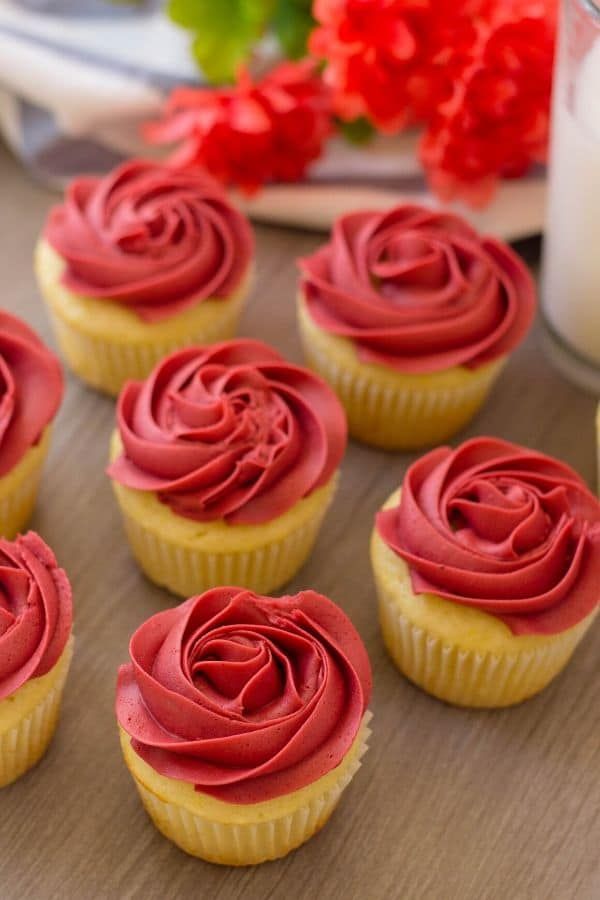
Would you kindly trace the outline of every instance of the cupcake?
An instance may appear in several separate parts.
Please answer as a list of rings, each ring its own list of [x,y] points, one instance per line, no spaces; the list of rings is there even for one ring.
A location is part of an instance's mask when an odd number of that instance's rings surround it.
[[[12,315],[0,310],[0,535],[11,539],[25,527],[33,512],[44,462],[49,448],[52,422],[60,405],[63,389],[63,378],[58,360],[27,325]]]
[[[129,382],[118,399],[118,427],[113,437],[109,470],[133,554],[148,578],[185,598],[220,584],[237,584],[266,594],[290,580],[310,553],[336,485],[336,474],[346,446],[346,423],[342,407],[329,387],[310,371],[286,362],[275,350],[256,340],[240,339],[206,347],[192,347],[174,353],[159,364],[145,382]]]
[[[524,337],[536,311],[533,281],[519,257],[505,243],[479,236],[466,222],[454,215],[434,212],[414,205],[401,205],[385,213],[362,211],[343,216],[335,223],[330,241],[311,256],[299,261],[302,276],[298,302],[299,327],[307,362],[331,384],[345,406],[351,435],[365,443],[388,449],[413,449],[443,441],[466,425],[481,406],[509,354]]]
[[[561,671],[596,616],[600,595],[600,504],[573,469],[549,456],[492,438],[476,438],[454,450],[443,446],[426,454],[408,469],[401,491],[394,492],[377,516],[370,551],[379,598],[382,635],[393,661],[410,680],[442,700],[465,706],[498,707],[517,703],[541,691]]]
[[[141,160],[128,161],[104,177],[77,177],[68,188],[64,202],[51,210],[36,250],[35,267],[40,290],[47,303],[63,355],[75,373],[91,386],[116,395],[127,379],[146,377],[156,363],[169,352],[195,342],[209,343],[233,337],[249,285],[253,244],[251,229],[245,218],[230,205],[220,187],[203,172],[184,172]]]
[[[72,655],[72,601],[70,584],[64,571],[58,567],[53,553],[37,534],[31,532],[11,542],[0,538],[0,749],[0,788],[10,784],[35,765],[45,753],[54,734],[59,714],[61,698]]]
[[[131,662],[119,669],[116,709],[124,758],[147,811],[157,828],[185,852],[222,865],[249,865],[280,857],[306,841],[327,822],[341,795],[359,767],[369,734],[371,675],[367,653],[349,618],[330,600],[310,590],[275,599],[232,587],[219,587],[151,617],[134,634],[130,643]]]

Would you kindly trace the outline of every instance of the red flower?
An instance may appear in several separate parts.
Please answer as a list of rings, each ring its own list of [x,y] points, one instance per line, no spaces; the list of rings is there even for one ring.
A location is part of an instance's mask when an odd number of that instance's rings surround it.
[[[143,133],[151,143],[183,142],[169,160],[174,166],[202,166],[225,184],[236,185],[250,193],[269,181],[295,181],[303,176],[309,163],[320,156],[325,141],[331,131],[331,110],[328,90],[315,72],[315,64],[309,60],[298,63],[284,63],[275,68],[260,82],[254,83],[246,71],[241,71],[235,87],[218,89],[175,89],[167,102],[165,119],[160,122],[148,124]]]
[[[313,12],[320,26],[311,35],[309,48],[313,55],[326,61],[324,78],[332,89],[335,111],[344,120],[366,115],[381,131],[393,132],[413,122],[427,120],[451,94],[453,79],[470,60],[478,39],[479,27],[476,15],[484,0],[398,0],[315,0]]]
[[[488,199],[498,178],[521,176],[533,163],[544,159],[548,137],[556,0],[329,0],[315,0],[313,12],[319,24],[308,43],[312,54],[326,61],[324,78],[332,90],[334,110],[345,120],[366,115],[380,130],[393,132],[417,121],[429,126],[422,144],[422,158],[433,188],[446,199],[458,193],[472,202]]]
[[[310,53],[325,63],[321,79],[313,61],[280,65],[257,84],[243,71],[235,87],[212,90],[178,89],[170,96],[164,121],[148,126],[145,134],[152,143],[181,142],[170,161],[179,166],[203,166],[223,182],[251,191],[266,182],[300,180],[311,161],[319,157],[332,128],[333,112],[345,120],[366,116],[381,132],[396,132],[409,124],[424,123],[426,130],[420,151],[432,187],[446,199],[458,194],[475,203],[489,198],[499,177],[520,177],[532,164],[545,158],[548,137],[551,82],[557,0],[314,0],[313,13],[318,23],[309,40]]]
[[[421,149],[421,156],[433,188],[446,200],[458,194],[478,206],[490,198],[499,177],[521,177],[534,163],[545,160],[548,139],[554,39],[552,16],[528,17],[502,21],[501,13],[490,27],[478,58],[466,69],[456,83],[451,100],[441,106],[424,137]],[[527,4],[530,9],[549,6],[531,1]],[[519,4],[508,2],[508,7],[515,9]]]
[[[427,122],[436,115],[440,106],[452,97],[454,84],[477,55],[482,42],[485,26],[480,14],[481,0],[463,0],[462,4],[455,0],[437,0],[419,22],[419,40],[420,52],[408,80],[411,107],[415,119],[420,122]]]
[[[335,111],[342,118],[350,120],[363,115],[369,118],[382,130],[394,131],[406,124],[409,118],[409,107],[406,78],[417,49],[411,21],[414,11],[427,6],[427,0],[321,0],[314,0],[313,13],[320,26],[312,34],[309,40],[309,50],[315,57],[327,60],[324,76],[326,82],[332,88]]]

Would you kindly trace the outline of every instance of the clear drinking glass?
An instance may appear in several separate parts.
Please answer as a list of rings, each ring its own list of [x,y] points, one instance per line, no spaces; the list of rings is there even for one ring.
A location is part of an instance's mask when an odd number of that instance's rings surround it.
[[[555,363],[572,380],[600,394],[600,6],[590,0],[563,0],[558,52],[555,73],[549,179],[549,195],[544,245],[542,284],[542,310],[545,327],[545,344]]]

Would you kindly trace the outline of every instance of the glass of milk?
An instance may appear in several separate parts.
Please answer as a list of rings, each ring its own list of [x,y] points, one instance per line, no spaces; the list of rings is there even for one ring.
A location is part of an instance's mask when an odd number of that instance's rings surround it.
[[[545,328],[544,337],[546,348],[556,364],[570,379],[600,394],[600,0],[562,0],[562,20],[554,84],[553,117],[549,177],[549,199],[545,234],[542,282],[542,310]]]

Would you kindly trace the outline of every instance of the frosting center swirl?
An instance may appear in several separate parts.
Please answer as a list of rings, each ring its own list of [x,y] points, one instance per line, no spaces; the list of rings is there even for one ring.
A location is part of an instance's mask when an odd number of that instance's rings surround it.
[[[300,260],[303,294],[309,315],[323,330],[354,342],[360,360],[385,365],[406,372],[431,372],[454,366],[476,367],[505,355],[521,341],[530,325],[535,311],[535,292],[532,280],[522,260],[504,243],[480,236],[464,221],[455,215],[440,213],[409,204],[384,213],[365,211],[345,215],[335,222],[330,241],[311,256]]]
[[[398,505],[380,512],[375,523],[381,537],[409,566],[413,589],[417,594],[429,592],[498,616],[517,634],[554,634],[576,625],[597,607],[600,572],[600,504],[576,473],[566,465],[543,454],[491,438],[479,438],[468,441],[455,450],[442,447],[428,453],[408,469]]]
[[[68,188],[63,204],[52,208],[43,234],[66,263],[63,279],[69,289],[81,295],[116,302],[128,307],[143,320],[153,322],[168,318],[208,298],[227,298],[239,286],[249,267],[254,244],[249,223],[228,201],[220,186],[204,173],[183,171],[140,160],[130,160],[103,178],[85,177],[75,179]]]
[[[59,361],[27,324],[0,309],[0,477],[8,473],[20,461],[27,451],[39,441],[45,428],[50,424],[59,408],[63,391],[63,379]]]
[[[0,700],[12,695],[28,680],[46,674],[57,662],[69,638],[72,624],[72,608],[71,589],[66,574],[59,568],[52,552],[36,533],[30,532],[12,542],[0,539]]]
[[[131,663],[120,668],[116,704],[118,722],[131,738],[134,750],[159,773],[194,784],[198,790],[232,803],[254,803],[294,791],[314,781],[337,766],[356,738],[371,694],[371,672],[365,648],[347,616],[326,597],[306,590],[293,597],[267,598],[237,588],[219,587],[149,619],[133,636],[130,645]]]
[[[202,348],[190,348],[171,355],[160,364],[145,383],[129,383],[122,392],[118,407],[118,423],[124,452],[109,468],[109,475],[127,487],[154,492],[179,515],[203,521],[222,518],[231,523],[261,523],[277,517],[318,487],[325,485],[333,475],[342,458],[346,441],[346,425],[343,410],[330,388],[309,370],[286,363],[276,351],[257,341],[237,340]]]

